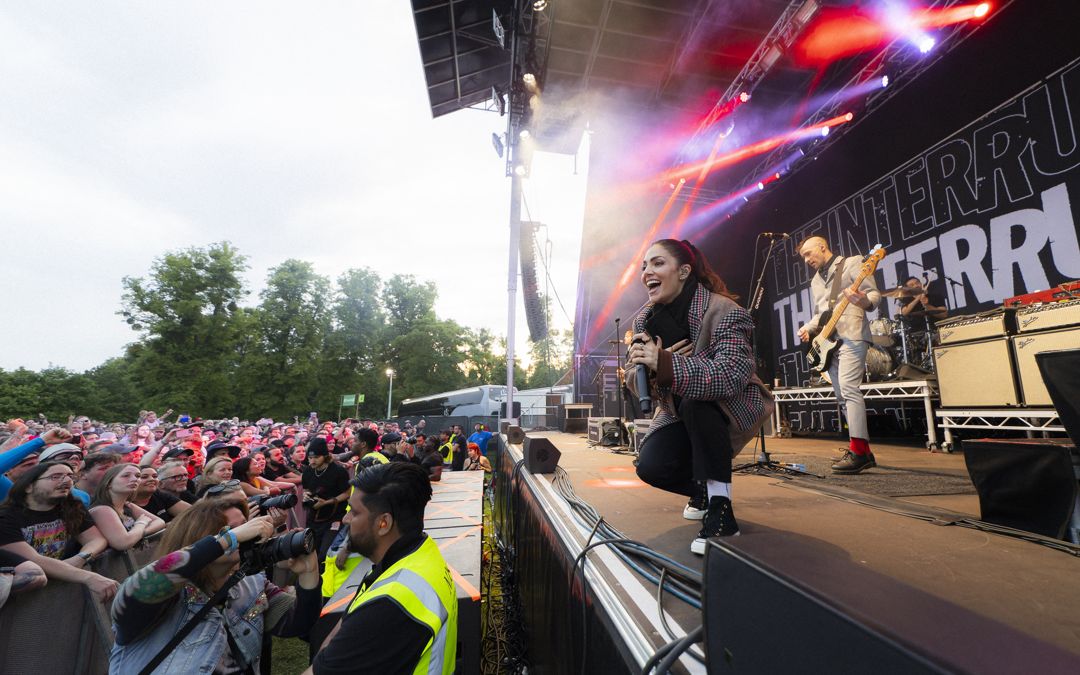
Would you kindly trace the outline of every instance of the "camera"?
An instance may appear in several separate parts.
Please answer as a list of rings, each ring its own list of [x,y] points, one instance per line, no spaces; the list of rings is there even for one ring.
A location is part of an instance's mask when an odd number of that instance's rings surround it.
[[[309,529],[305,529],[288,533],[270,538],[260,543],[253,541],[247,541],[240,544],[239,550],[241,561],[241,568],[245,574],[253,574],[264,571],[278,562],[290,559],[313,552],[315,548],[315,540],[313,532]]]
[[[264,495],[254,495],[248,499],[249,508],[257,508],[260,516],[268,513],[269,509],[274,508],[285,510],[291,509],[297,505],[298,499],[296,494],[291,492],[272,497]]]
[[[405,440],[407,444],[411,445],[415,445],[417,441],[417,440],[416,436],[410,436],[405,439]]]

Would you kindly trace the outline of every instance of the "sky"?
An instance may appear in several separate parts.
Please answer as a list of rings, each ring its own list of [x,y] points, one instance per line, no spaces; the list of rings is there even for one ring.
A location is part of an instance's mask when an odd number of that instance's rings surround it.
[[[5,247],[4,294],[12,319],[0,334],[0,369],[58,366],[81,372],[119,354],[138,337],[119,317],[123,276],[146,276],[154,259],[166,252],[228,239],[248,257],[248,305],[255,305],[269,269],[290,257],[311,261],[319,273],[334,279],[347,268],[369,267],[385,278],[399,272],[437,283],[439,317],[506,336],[510,182],[491,142],[491,133],[504,133],[506,119],[492,112],[464,110],[432,120],[409,2],[403,0],[303,3],[257,2],[8,2],[0,6],[0,222]],[[578,157],[538,152],[526,188],[527,216],[548,225],[540,237],[552,240],[551,278],[569,316],[573,317],[587,168],[587,142]],[[519,291],[515,345],[524,354],[528,332]],[[570,319],[553,303],[552,329],[569,328]]]

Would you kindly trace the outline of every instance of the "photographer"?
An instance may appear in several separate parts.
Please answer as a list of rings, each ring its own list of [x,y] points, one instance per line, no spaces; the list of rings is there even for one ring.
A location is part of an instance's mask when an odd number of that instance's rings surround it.
[[[265,630],[284,638],[304,634],[317,619],[320,606],[318,565],[313,551],[289,559],[288,568],[300,576],[295,596],[270,583],[263,572],[250,573],[228,588],[243,559],[239,551],[272,534],[273,527],[269,517],[246,520],[246,505],[219,500],[203,500],[174,520],[167,530],[158,549],[162,557],[129,577],[123,584],[111,610],[116,638],[110,661],[110,673],[138,673],[149,666],[160,652],[164,655],[154,674],[205,672],[226,673],[257,673]],[[261,568],[268,561],[265,554],[251,561],[250,568]],[[173,638],[192,620],[195,625],[178,642]],[[275,540],[274,549],[283,542]]]
[[[307,453],[309,465],[303,472],[302,479],[306,524],[315,534],[320,562],[324,559],[327,551],[339,528],[346,509],[346,505],[349,495],[349,473],[343,466],[335,462],[325,440],[321,438],[315,438],[309,443]]]

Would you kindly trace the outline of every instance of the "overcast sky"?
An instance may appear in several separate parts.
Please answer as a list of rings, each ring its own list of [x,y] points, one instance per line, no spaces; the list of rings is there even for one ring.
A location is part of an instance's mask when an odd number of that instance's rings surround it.
[[[438,316],[506,335],[509,182],[489,137],[505,130],[505,117],[470,109],[432,120],[410,8],[405,0],[298,3],[254,2],[6,2],[0,7],[0,227],[5,245],[4,297],[10,309],[0,340],[0,368],[61,366],[81,371],[119,354],[136,336],[118,316],[123,276],[145,276],[153,259],[168,250],[229,240],[249,257],[250,306],[256,303],[268,269],[290,257],[307,260],[332,279],[349,267],[371,267],[385,277],[404,272],[438,284]],[[555,288],[573,316],[586,174],[583,154],[575,176],[573,157],[539,154],[527,190],[532,218],[549,224]],[[519,296],[518,349],[525,349],[527,330]],[[569,327],[556,304],[553,327]]]

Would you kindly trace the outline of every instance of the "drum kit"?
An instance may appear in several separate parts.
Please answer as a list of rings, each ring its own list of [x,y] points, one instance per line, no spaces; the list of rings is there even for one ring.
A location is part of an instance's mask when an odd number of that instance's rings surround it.
[[[870,327],[872,343],[867,355],[866,365],[867,381],[879,382],[897,379],[903,365],[913,366],[928,373],[934,373],[933,350],[935,339],[934,318],[925,311],[917,310],[904,315],[898,315],[896,320],[885,318],[877,318],[870,322]],[[897,299],[906,304],[925,291],[919,289],[900,287],[881,292],[883,298]]]

